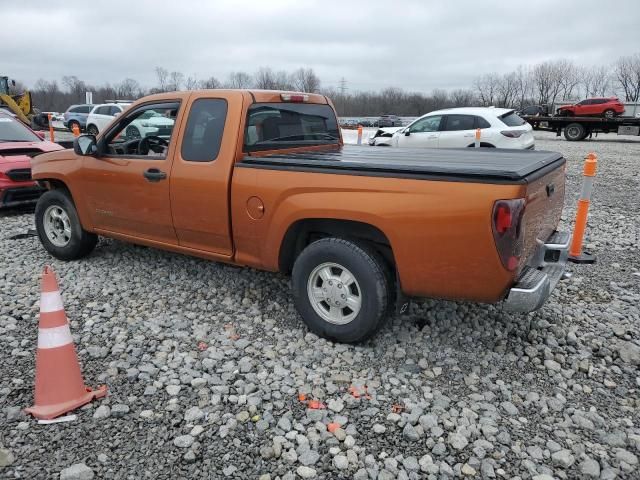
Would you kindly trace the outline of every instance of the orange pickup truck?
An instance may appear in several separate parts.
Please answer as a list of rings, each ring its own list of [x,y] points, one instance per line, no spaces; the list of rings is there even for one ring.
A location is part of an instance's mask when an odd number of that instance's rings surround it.
[[[493,303],[503,301],[505,309],[527,312],[541,307],[564,272],[570,235],[556,231],[564,202],[565,160],[559,153],[489,149],[413,150],[344,146],[334,108],[325,95],[253,90],[204,90],[153,95],[137,101],[97,136],[78,136],[73,149],[44,154],[32,159],[32,177],[48,190],[40,199],[35,212],[37,232],[44,248],[57,259],[72,260],[88,255],[102,236],[234,264],[291,274],[294,302],[308,328],[325,338],[355,343],[373,335],[391,311],[412,297],[431,297]]]

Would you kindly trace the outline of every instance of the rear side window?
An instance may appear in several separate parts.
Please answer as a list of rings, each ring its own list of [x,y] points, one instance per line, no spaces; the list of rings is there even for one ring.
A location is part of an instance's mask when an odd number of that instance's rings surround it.
[[[510,112],[499,117],[499,119],[506,125],[510,127],[515,127],[524,125],[526,122],[514,112]]]
[[[124,109],[118,106],[111,106],[110,109],[110,115],[114,116],[117,114],[123,113],[122,112],[123,110]]]
[[[474,129],[475,120],[475,116],[465,115],[447,115],[443,131],[453,131],[470,130]]]
[[[475,118],[476,120],[476,128],[484,129],[487,128],[491,128],[491,126],[488,121],[487,122],[484,118],[476,116]]]
[[[337,120],[334,111],[329,105],[296,103],[259,103],[253,105],[249,108],[245,131],[244,143],[245,151],[249,151],[279,149],[313,145],[336,144],[340,137]]]
[[[209,162],[213,161],[217,158],[220,148],[227,112],[227,101],[224,99],[198,99],[192,104],[182,142],[181,155],[183,159],[187,161],[204,162]]]
[[[71,109],[70,111],[74,113],[89,113],[93,107],[91,106],[81,106]]]

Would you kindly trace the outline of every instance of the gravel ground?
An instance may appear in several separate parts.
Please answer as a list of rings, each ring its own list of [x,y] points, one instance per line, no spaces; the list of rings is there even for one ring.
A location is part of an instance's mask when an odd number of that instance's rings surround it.
[[[561,283],[544,309],[532,315],[508,315],[498,307],[434,301],[413,305],[408,315],[392,319],[373,340],[358,346],[334,345],[307,332],[293,309],[287,277],[205,261],[103,239],[93,254],[83,261],[65,263],[50,259],[34,237],[11,239],[34,224],[30,212],[8,212],[0,220],[0,364],[0,478],[145,478],[378,479],[435,478],[638,478],[640,447],[640,258],[638,254],[640,209],[639,142],[615,142],[604,136],[590,142],[570,143],[546,133],[538,133],[537,148],[562,151],[568,160],[568,183],[564,227],[569,229],[579,189],[582,159],[590,149],[601,156],[586,245],[599,256],[597,266],[572,266],[573,278]],[[40,273],[47,262],[57,271],[87,384],[108,383],[110,396],[80,409],[75,422],[42,426],[20,413],[32,400]],[[327,409],[307,409],[299,394],[324,403]]]

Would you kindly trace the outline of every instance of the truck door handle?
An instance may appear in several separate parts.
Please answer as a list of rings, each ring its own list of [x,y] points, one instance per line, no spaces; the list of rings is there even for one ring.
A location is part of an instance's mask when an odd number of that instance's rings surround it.
[[[146,170],[143,175],[145,178],[151,182],[158,182],[158,181],[166,179],[167,177],[166,173],[156,168],[151,168],[147,170]]]

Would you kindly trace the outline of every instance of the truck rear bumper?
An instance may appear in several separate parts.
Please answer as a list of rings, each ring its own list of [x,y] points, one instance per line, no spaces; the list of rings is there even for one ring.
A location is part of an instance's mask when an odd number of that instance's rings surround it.
[[[563,277],[568,257],[569,246],[571,237],[569,233],[555,231],[544,243],[540,242],[534,256],[526,267],[522,271],[515,284],[509,291],[503,305],[506,311],[521,312],[529,312],[537,310],[544,304],[559,281]]]

